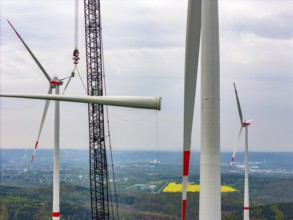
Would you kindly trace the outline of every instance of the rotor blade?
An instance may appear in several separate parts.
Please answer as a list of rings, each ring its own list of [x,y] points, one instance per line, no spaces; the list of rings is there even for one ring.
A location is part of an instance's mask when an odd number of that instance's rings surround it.
[[[39,141],[39,140],[43,127],[45,121],[49,106],[50,102],[50,100],[47,100],[45,104],[45,105],[43,113],[41,122],[37,138],[35,145],[34,150],[31,161],[31,163],[33,162],[38,145]],[[52,89],[50,85],[48,92],[48,94],[52,94]]]
[[[229,170],[230,169],[231,171],[232,167],[233,163],[234,163],[235,155],[236,154],[239,142],[242,132],[243,126],[241,125],[238,135],[236,143],[234,149],[232,157],[230,164]]]
[[[17,98],[40,99],[50,100],[63,101],[72,102],[85,103],[89,103],[105,105],[125,107],[136,108],[149,109],[160,110],[161,108],[161,97],[149,97],[119,96],[76,96],[54,95],[46,95],[26,94],[0,94],[0,97],[12,97]]]
[[[186,213],[186,205],[187,189],[188,179],[189,165],[190,155],[191,139],[193,118],[194,112],[194,108],[196,89],[197,76],[199,55],[200,46],[201,20],[201,0],[188,0],[187,22],[186,33],[185,58],[185,66],[184,99],[184,119],[183,142],[183,170],[182,193],[182,211],[181,215],[183,220],[185,219]]]
[[[43,67],[37,59],[29,48],[26,44],[22,38],[18,33],[11,23],[9,22],[11,21],[7,20],[9,24],[12,28],[16,34],[22,42],[25,47],[32,57],[43,73],[44,73],[45,77],[49,80],[47,81],[51,81],[51,78],[50,77]]]
[[[243,117],[242,113],[239,99],[237,91],[235,81],[234,84],[234,88],[236,96],[237,103],[239,115],[241,123],[242,125],[243,121]]]

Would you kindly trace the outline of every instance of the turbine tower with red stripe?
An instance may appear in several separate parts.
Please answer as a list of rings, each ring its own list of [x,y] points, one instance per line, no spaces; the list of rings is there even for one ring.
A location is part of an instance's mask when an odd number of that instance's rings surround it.
[[[184,111],[183,150],[183,169],[182,192],[182,220],[184,220],[186,216],[186,208],[187,190],[189,170],[190,153],[191,143],[192,126],[193,120],[196,89],[197,76],[199,55],[200,39],[201,21],[201,0],[189,0],[188,3],[187,19],[186,36],[185,59],[185,68],[184,91]]]
[[[248,127],[250,124],[251,120],[244,120],[243,117],[239,99],[235,83],[234,81],[234,88],[236,97],[237,105],[240,121],[241,124],[236,143],[234,149],[230,165],[230,169],[231,169],[235,158],[235,154],[236,154],[240,138],[242,133],[242,129],[245,128],[245,174],[244,193],[244,203],[243,212],[244,210],[243,219],[245,220],[249,220],[249,188],[248,169]]]

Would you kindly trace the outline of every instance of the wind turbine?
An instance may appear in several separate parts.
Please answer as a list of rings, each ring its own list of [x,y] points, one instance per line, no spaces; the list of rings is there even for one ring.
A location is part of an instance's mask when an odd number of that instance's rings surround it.
[[[244,194],[244,205],[243,209],[244,213],[243,218],[245,220],[249,220],[249,189],[248,170],[248,127],[250,124],[251,120],[244,120],[243,117],[239,99],[235,83],[234,81],[234,87],[236,98],[239,116],[240,118],[240,122],[241,124],[236,143],[233,153],[230,165],[230,170],[231,168],[235,158],[235,156],[240,138],[242,133],[242,129],[245,128],[245,175]]]
[[[185,70],[184,115],[183,168],[182,213],[182,220],[185,220],[186,210],[186,192],[188,180],[188,173],[190,154],[191,137],[195,95],[196,89],[197,72],[199,52],[200,45],[201,47],[201,138],[200,163],[200,186],[199,219],[204,220],[211,219],[216,220],[221,219],[220,162],[220,83],[219,52],[219,37],[218,14],[218,0],[188,0],[188,11],[186,39]]]
[[[60,137],[60,130],[59,132],[60,124],[60,106],[58,100],[55,103],[55,109],[54,132],[54,152],[53,175],[53,204],[52,219],[59,219],[60,215],[59,200],[59,173],[60,175],[59,168],[59,159]],[[9,24],[12,28],[25,47],[39,67],[49,82],[49,87],[48,94],[52,94],[52,90],[54,89],[57,96],[59,93],[59,88],[63,83],[62,79],[58,79],[55,75],[52,79],[27,45],[11,23],[7,20]],[[51,101],[47,100],[44,109],[40,126],[32,157],[31,162],[33,162],[38,145],[41,133],[46,117],[50,102]]]
[[[79,102],[84,103],[92,103],[96,104],[117,106],[124,107],[140,108],[149,109],[153,109],[160,110],[161,102],[161,98],[157,97],[109,97],[81,96],[59,96],[59,86],[63,84],[62,79],[58,79],[58,77],[51,78],[40,63],[32,52],[18,33],[11,23],[8,21],[9,25],[10,25],[25,47],[46,77],[49,82],[49,88],[48,95],[20,94],[0,94],[0,97],[28,98],[33,99],[44,99],[48,101],[46,101],[41,123],[40,128],[32,157],[32,161],[33,161],[36,150],[48,109],[50,100],[55,100],[55,112],[54,135],[54,148],[53,181],[53,203],[52,220],[60,220],[60,201],[59,203],[60,194],[59,183],[60,185],[59,176],[60,172],[59,163],[60,135],[60,108],[59,101]],[[57,95],[52,95],[52,90],[55,89],[55,94]]]

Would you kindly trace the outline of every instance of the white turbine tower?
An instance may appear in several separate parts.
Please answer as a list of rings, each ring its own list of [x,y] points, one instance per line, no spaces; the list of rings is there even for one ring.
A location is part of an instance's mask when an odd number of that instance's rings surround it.
[[[183,167],[182,214],[182,220],[184,220],[186,215],[186,195],[188,180],[188,173],[190,153],[193,114],[194,110],[194,104],[198,62],[199,46],[201,41],[201,139],[200,162],[200,194],[199,219],[204,220],[221,220],[220,161],[220,89],[219,56],[219,38],[218,15],[218,0],[189,0],[188,5],[187,28],[186,37],[185,72],[184,114]]]
[[[115,106],[126,107],[149,109],[153,109],[160,110],[161,98],[157,97],[117,97],[97,96],[99,97],[91,96],[59,96],[59,86],[63,84],[62,79],[58,79],[58,77],[51,78],[40,63],[26,44],[16,30],[8,20],[8,22],[34,60],[42,71],[49,82],[49,88],[48,95],[22,94],[0,94],[0,97],[28,98],[33,99],[42,99],[47,100],[45,106],[39,131],[37,139],[32,157],[32,161],[33,161],[42,129],[45,120],[49,105],[50,100],[55,100],[55,111],[54,134],[54,153],[53,176],[53,201],[52,220],[60,220],[60,191],[59,187],[60,183],[59,178],[60,171],[59,164],[60,136],[60,108],[59,101],[75,102],[86,103],[90,103]],[[52,95],[52,90],[55,89],[55,94],[57,95]]]
[[[248,169],[248,127],[250,124],[251,120],[244,120],[243,117],[239,99],[235,83],[234,82],[234,87],[236,98],[238,110],[239,115],[240,119],[241,126],[239,131],[236,143],[233,153],[230,165],[230,170],[234,161],[236,152],[238,147],[238,144],[242,133],[242,129],[244,126],[245,130],[245,174],[244,193],[244,203],[243,212],[244,210],[243,219],[245,220],[249,220],[249,188]]]
[[[202,0],[201,47],[201,139],[200,162],[200,195],[199,220],[221,220],[221,199],[220,152],[220,70],[219,66],[220,61],[219,52],[219,35],[218,12],[218,0]]]

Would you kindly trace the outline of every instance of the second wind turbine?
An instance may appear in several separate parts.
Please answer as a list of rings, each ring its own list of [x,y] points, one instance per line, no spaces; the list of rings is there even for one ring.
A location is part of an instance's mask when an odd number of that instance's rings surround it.
[[[59,185],[59,177],[60,173],[59,162],[60,137],[60,105],[57,100],[55,103],[54,138],[54,151],[53,174],[53,204],[52,219],[56,219],[56,220],[60,218],[60,207],[59,202],[60,204],[59,197],[60,197],[59,192],[60,192]],[[63,84],[63,80],[56,77],[51,78],[27,45],[19,34],[8,19],[9,26],[10,25],[29,53],[32,57],[43,73],[49,82],[49,86],[48,95],[52,94],[52,90],[54,89],[56,95],[59,95],[59,86]],[[33,162],[38,145],[43,126],[45,121],[49,106],[51,100],[47,100],[45,104],[40,127],[35,145],[34,150],[32,157],[31,162]]]
[[[243,219],[245,220],[249,220],[249,189],[248,170],[248,127],[250,124],[251,120],[244,120],[243,117],[239,99],[235,83],[234,82],[234,87],[236,98],[239,116],[241,125],[237,139],[234,149],[230,165],[230,170],[232,167],[232,165],[234,161],[236,152],[237,150],[239,141],[242,133],[242,129],[245,128],[245,165],[244,163],[245,169],[245,174],[244,193],[244,200],[243,215]]]

